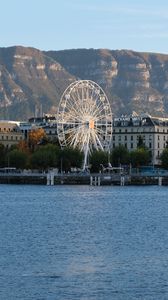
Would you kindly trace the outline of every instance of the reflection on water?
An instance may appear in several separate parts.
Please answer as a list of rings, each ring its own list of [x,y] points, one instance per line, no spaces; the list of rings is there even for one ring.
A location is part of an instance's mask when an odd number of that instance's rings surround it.
[[[167,187],[100,187],[78,186],[32,186],[0,185],[0,299],[54,299],[92,299],[108,299],[168,299],[168,214]]]

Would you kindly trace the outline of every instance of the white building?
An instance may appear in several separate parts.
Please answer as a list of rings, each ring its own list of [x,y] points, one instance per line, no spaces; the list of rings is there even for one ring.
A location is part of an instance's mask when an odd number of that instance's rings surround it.
[[[138,115],[134,113],[130,116],[122,116],[119,118],[114,118],[113,124],[113,128],[112,149],[120,145],[124,145],[129,151],[137,149],[140,138],[142,140],[144,145],[151,151],[152,157],[152,164],[159,164],[159,157],[163,150],[167,146],[168,140],[168,118],[156,118],[146,114]]]

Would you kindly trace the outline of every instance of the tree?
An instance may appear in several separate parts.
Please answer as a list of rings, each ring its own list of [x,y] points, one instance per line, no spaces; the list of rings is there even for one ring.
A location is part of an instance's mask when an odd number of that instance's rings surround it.
[[[141,135],[139,135],[138,138],[137,148],[145,148],[145,144],[143,138],[143,136]]]
[[[6,160],[6,165],[10,166],[11,167],[16,167],[18,169],[24,169],[26,166],[28,158],[27,154],[19,150],[15,149],[13,150],[12,150],[7,153]]]
[[[168,148],[165,148],[160,156],[161,163],[163,167],[163,168],[168,169]]]
[[[121,164],[129,164],[130,160],[129,151],[122,145],[116,147],[112,150],[111,155],[111,161],[112,165],[116,167],[120,165]]]
[[[42,141],[46,136],[46,134],[43,128],[37,128],[39,129],[34,129],[29,132],[28,136],[28,140],[29,146],[32,151],[33,152],[37,146],[37,145],[41,143]]]
[[[66,172],[71,171],[71,168],[81,168],[83,160],[83,154],[80,150],[76,148],[74,149],[70,147],[67,147],[65,148],[60,151],[59,163],[59,167],[61,171],[62,170]]]
[[[31,160],[31,164],[33,168],[36,168],[44,170],[48,169],[50,167],[58,167],[58,163],[60,154],[60,150],[56,145],[48,144],[47,145],[39,147],[32,155]]]
[[[106,166],[108,162],[108,153],[101,150],[97,151],[94,151],[91,155],[90,160],[91,168],[91,172],[98,172],[102,169],[101,166],[102,165]]]
[[[17,149],[24,153],[29,154],[29,149],[27,141],[23,140],[19,141],[19,142],[17,146]]]
[[[148,165],[150,163],[151,157],[150,151],[148,149],[141,147],[142,148],[138,148],[135,150],[131,151],[130,156],[131,163],[133,167],[137,167],[145,165]]]
[[[0,144],[0,167],[4,167],[5,163],[5,155],[6,157],[5,153],[6,155],[5,150],[5,146],[2,144]]]

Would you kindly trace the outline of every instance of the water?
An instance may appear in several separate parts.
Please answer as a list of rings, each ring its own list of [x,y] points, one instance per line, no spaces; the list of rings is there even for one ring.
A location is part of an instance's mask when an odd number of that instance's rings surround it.
[[[80,300],[139,299],[168,299],[168,187],[100,187],[78,186],[58,186],[0,185],[0,299],[5,300],[27,300],[31,299],[40,300],[61,299]]]

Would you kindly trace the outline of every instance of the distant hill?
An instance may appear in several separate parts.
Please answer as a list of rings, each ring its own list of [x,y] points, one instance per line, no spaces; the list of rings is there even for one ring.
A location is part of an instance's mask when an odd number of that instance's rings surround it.
[[[45,52],[37,49],[17,46],[8,48],[0,48],[0,119],[20,119],[25,120],[35,114],[39,114],[42,109],[44,113],[55,113],[62,94],[66,87],[72,82],[78,79],[90,79],[98,83],[105,91],[111,104],[114,115],[127,114],[133,111],[140,112],[145,112],[157,116],[168,116],[168,55],[136,52],[130,50],[84,49],[57,51],[49,51]]]

